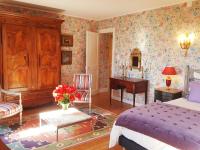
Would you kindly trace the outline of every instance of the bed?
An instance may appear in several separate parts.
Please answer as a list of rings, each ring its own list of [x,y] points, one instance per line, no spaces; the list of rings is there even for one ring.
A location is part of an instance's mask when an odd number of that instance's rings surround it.
[[[165,144],[168,142],[162,142],[162,141],[142,133],[122,126],[116,125],[116,123],[115,122],[111,131],[109,147],[111,148],[112,147],[119,143],[121,146],[127,150],[147,150],[145,149],[154,150],[175,150],[178,149],[174,147],[169,144]],[[179,107],[185,109],[193,110],[197,112],[200,112],[200,103],[193,102],[189,101],[185,98],[182,98],[167,102],[166,105],[169,105],[175,107]],[[200,72],[200,70],[195,70],[188,67],[187,66],[185,81],[185,87],[184,91],[185,95],[187,95],[189,90],[189,82],[195,80],[194,73],[196,72]]]

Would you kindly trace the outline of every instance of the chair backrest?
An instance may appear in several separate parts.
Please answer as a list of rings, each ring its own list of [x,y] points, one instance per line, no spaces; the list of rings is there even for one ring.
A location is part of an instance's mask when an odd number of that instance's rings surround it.
[[[1,83],[0,86],[0,102],[4,101],[3,100],[3,94],[2,90],[3,90],[1,86]]]
[[[73,81],[74,85],[77,89],[78,90],[90,90],[92,85],[92,75],[90,74],[75,74],[74,77]]]
[[[4,97],[2,96],[6,95],[13,96],[18,96],[19,98],[19,105],[22,105],[22,96],[21,92],[16,92],[2,89],[0,84],[0,102],[3,102],[4,101]],[[6,100],[5,99],[5,101],[6,101]]]

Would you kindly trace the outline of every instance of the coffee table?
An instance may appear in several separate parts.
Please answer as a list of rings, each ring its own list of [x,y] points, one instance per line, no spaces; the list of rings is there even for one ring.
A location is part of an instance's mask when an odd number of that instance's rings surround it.
[[[73,125],[77,123],[88,121],[90,121],[92,130],[93,128],[93,121],[91,116],[87,115],[87,114],[82,112],[75,108],[69,108],[66,110],[57,110],[53,111],[45,112],[39,114],[40,120],[40,128],[43,124],[52,125],[56,128],[56,139],[58,142],[58,130],[61,128]]]

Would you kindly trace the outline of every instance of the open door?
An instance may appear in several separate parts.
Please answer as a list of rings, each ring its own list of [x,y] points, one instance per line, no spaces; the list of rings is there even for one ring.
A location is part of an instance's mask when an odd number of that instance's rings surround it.
[[[92,74],[92,94],[94,94],[98,93],[98,75],[99,71],[98,66],[99,68],[98,63],[98,58],[99,60],[98,55],[98,33],[94,32],[87,31],[86,34],[86,73],[91,74]]]

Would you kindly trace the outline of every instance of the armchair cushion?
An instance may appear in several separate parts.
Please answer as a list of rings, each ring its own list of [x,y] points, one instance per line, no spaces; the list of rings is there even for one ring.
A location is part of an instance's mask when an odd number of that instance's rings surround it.
[[[13,103],[0,103],[0,119],[3,118],[4,118],[14,115],[18,113],[22,110],[22,107],[20,105]]]

